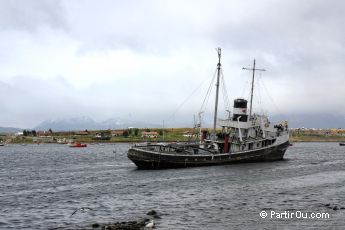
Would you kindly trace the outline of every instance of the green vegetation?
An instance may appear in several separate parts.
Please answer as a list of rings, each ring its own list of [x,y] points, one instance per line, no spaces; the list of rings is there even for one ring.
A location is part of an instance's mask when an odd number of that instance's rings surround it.
[[[193,141],[198,140],[198,135],[195,133],[198,131],[188,128],[175,128],[157,129],[153,128],[149,129],[145,128],[146,129],[131,128],[133,129],[118,130],[121,134],[113,134],[111,130],[74,131],[64,132],[59,132],[50,130],[45,132],[27,131],[26,130],[25,135],[13,136],[7,136],[6,138],[11,140],[10,143],[54,143],[63,142],[63,143],[71,141],[76,142],[83,142],[87,143],[96,142],[110,143],[115,142],[145,142],[149,141],[156,142],[167,141],[171,142],[178,141]],[[190,133],[195,134],[193,137],[186,137],[182,134],[187,131]],[[154,137],[144,136],[145,132],[150,132]]]
[[[164,130],[160,128],[141,129],[135,128],[120,130],[115,131],[111,130],[74,131],[64,132],[56,132],[48,129],[46,132],[38,131],[28,131],[24,132],[24,135],[14,136],[7,135],[1,137],[3,142],[18,143],[56,143],[60,142],[65,143],[70,141],[87,143],[94,142],[112,143],[113,142],[145,142],[149,141],[154,142],[160,142],[164,141],[173,142],[177,141],[180,142],[193,141],[200,140],[196,130],[189,128],[165,128]],[[321,130],[316,131],[295,129],[290,131],[290,142],[345,142],[345,133],[339,132],[339,130]],[[152,136],[145,136],[145,132],[149,132]]]
[[[343,132],[336,130],[291,130],[290,133],[290,142],[344,142],[345,140],[345,136]]]

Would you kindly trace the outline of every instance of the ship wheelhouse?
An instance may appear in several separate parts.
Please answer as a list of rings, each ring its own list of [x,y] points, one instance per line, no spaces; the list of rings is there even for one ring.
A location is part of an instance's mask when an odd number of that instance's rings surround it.
[[[287,134],[288,132],[287,122],[284,122],[278,125],[274,125],[270,123],[267,116],[255,114],[249,117],[247,113],[247,100],[240,98],[234,100],[234,104],[233,109],[234,113],[232,117],[227,119],[218,119],[218,125],[222,127],[222,137],[228,136],[228,138],[218,138],[220,147],[219,148],[225,152],[224,150],[227,150],[224,146],[229,146],[228,149],[228,152],[233,153],[244,151],[251,151],[268,147],[274,145],[277,140],[277,138],[283,134]],[[223,141],[219,140],[223,139]]]

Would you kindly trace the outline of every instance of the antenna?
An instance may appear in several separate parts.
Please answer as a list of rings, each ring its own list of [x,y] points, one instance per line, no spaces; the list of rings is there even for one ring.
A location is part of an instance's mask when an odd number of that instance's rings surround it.
[[[249,70],[253,71],[252,79],[251,92],[250,107],[250,112],[249,119],[251,119],[252,110],[253,98],[254,82],[255,71],[267,71],[264,69],[259,69],[255,68],[256,64],[256,60],[254,58],[253,67],[254,68],[246,68],[244,67],[241,69],[245,70]]]
[[[163,136],[163,141],[165,141],[165,130],[164,132],[165,128],[165,122],[163,119],[163,128],[162,132]]]
[[[198,116],[199,118],[199,125],[198,123],[199,130],[200,144],[202,143],[202,118],[201,117],[202,113],[205,113],[203,112],[199,112]]]

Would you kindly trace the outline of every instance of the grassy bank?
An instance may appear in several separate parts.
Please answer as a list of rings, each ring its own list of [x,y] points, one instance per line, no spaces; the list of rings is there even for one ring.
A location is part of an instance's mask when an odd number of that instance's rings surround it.
[[[50,133],[46,136],[11,136],[3,137],[1,141],[5,141],[9,143],[19,143],[17,144],[26,143],[56,143],[62,140],[67,142],[71,141],[75,142],[92,143],[121,143],[144,142],[152,141],[159,142],[166,141],[171,142],[178,141],[180,142],[193,141],[198,139],[198,137],[193,129],[185,128],[171,128],[167,129],[141,129],[136,131],[134,130],[126,130],[125,135],[113,136],[109,130],[88,131],[88,134],[81,135],[76,132],[56,132]],[[149,132],[157,132],[157,137],[153,138],[148,138],[141,134],[144,132]],[[101,140],[94,137],[98,133],[104,133],[109,139],[105,140]],[[192,134],[196,134],[192,137],[187,137],[183,135],[187,131]]]
[[[290,136],[290,142],[345,142],[345,137],[333,136],[305,136],[301,135],[299,136]]]
[[[125,130],[127,131],[126,135],[116,136],[110,135],[110,130],[105,130],[91,131],[86,135],[78,135],[77,133],[69,132],[54,132],[47,136],[42,137],[34,136],[2,136],[0,141],[10,143],[19,143],[17,144],[26,143],[56,143],[60,140],[88,143],[124,143],[145,142],[152,141],[156,142],[160,142],[164,141],[171,142],[180,141],[178,142],[194,141],[198,140],[198,136],[195,130],[188,128],[169,128],[165,129],[150,129],[151,132],[157,132],[158,136],[155,138],[147,138],[141,134],[149,129],[142,129],[135,131],[129,130]],[[292,132],[290,135],[290,142],[345,142],[345,136],[337,135],[311,135],[309,134]],[[109,140],[99,140],[95,139],[95,133],[103,133],[108,133]],[[192,137],[188,137],[184,135],[187,131],[190,134],[196,134]],[[209,132],[212,130],[208,130]]]

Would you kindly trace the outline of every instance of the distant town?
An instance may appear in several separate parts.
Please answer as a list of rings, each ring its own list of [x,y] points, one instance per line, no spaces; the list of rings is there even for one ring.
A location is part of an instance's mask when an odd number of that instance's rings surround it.
[[[194,141],[200,139],[199,130],[191,128],[168,128],[164,129],[158,128],[145,128],[141,129],[132,127],[126,129],[106,130],[94,130],[72,131],[55,131],[51,129],[42,131],[30,130],[25,130],[14,133],[4,133],[0,134],[0,143],[56,143],[85,142],[132,142],[155,141]],[[290,128],[290,142],[296,142],[341,141],[345,141],[345,129],[338,128],[336,129],[327,129],[307,128],[301,127],[303,128]],[[206,131],[211,132],[211,129],[202,129]]]
[[[137,142],[153,140],[182,141],[190,141],[192,138],[197,139],[199,134],[193,129],[183,128],[151,129],[148,128],[142,129],[130,127],[126,129],[109,130],[94,130],[72,131],[59,131],[55,132],[51,129],[43,131],[29,130],[24,130],[19,132],[0,135],[0,141],[8,143],[58,143],[81,142]]]
[[[301,127],[303,128],[290,128],[290,141],[300,141],[311,142],[316,141],[314,142],[323,141],[344,141],[345,139],[345,129],[339,128],[325,129],[311,128],[307,128]]]

